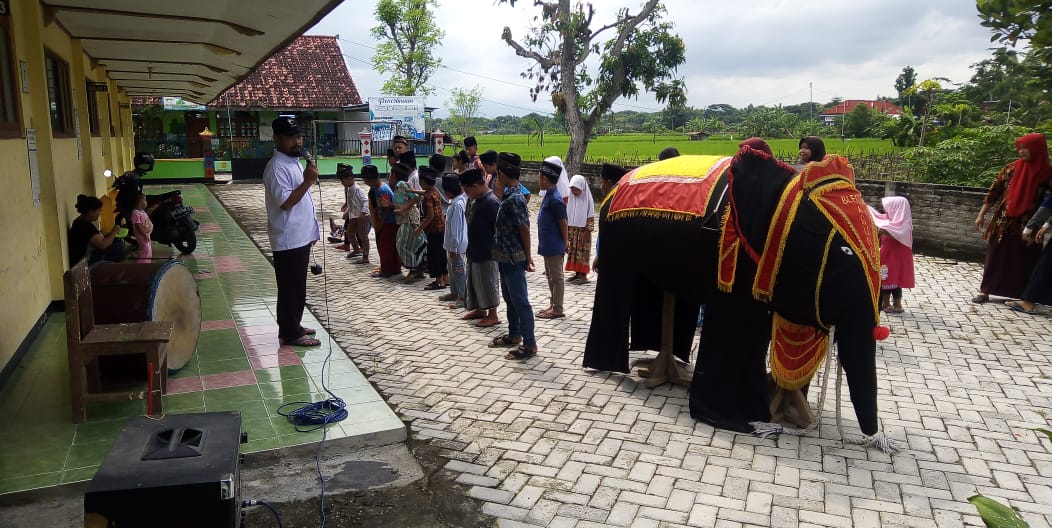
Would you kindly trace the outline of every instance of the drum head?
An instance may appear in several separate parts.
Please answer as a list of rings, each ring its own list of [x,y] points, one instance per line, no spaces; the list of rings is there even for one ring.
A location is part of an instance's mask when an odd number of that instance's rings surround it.
[[[173,332],[167,347],[168,366],[170,371],[175,371],[184,367],[192,358],[197,346],[201,328],[202,310],[197,283],[188,268],[177,261],[170,261],[155,275],[150,294],[152,309],[148,319],[155,321],[173,321]]]

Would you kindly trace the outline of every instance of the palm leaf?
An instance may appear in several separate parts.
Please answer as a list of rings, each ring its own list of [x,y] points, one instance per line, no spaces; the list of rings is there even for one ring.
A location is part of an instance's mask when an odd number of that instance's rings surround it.
[[[967,499],[972,505],[976,507],[981,518],[988,528],[1029,528],[1029,526],[1021,516],[1013,509],[985,496],[979,495],[975,495]]]

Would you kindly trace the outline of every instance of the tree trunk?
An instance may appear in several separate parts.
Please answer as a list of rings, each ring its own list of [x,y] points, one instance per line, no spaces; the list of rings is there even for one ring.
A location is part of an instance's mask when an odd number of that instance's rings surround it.
[[[570,142],[565,161],[565,166],[569,175],[579,174],[584,161],[591,133],[594,125],[582,119],[579,115],[571,117],[569,114],[567,117],[567,123],[570,135]]]

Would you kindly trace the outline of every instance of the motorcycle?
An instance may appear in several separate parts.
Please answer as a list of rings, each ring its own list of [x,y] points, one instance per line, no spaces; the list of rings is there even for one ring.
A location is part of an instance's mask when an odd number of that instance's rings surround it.
[[[147,202],[146,212],[154,226],[150,239],[166,245],[173,245],[183,254],[190,254],[197,248],[196,232],[200,224],[192,216],[194,212],[193,207],[183,203],[181,191],[175,190],[163,194],[146,196]],[[153,169],[154,161],[152,154],[139,153],[134,158],[135,169],[127,172],[115,179],[105,201],[115,205],[113,225],[129,228],[128,220],[136,206],[139,194],[143,189],[142,177]],[[129,244],[136,245],[133,233],[124,238]],[[112,177],[112,172],[107,169],[104,173],[106,178]]]

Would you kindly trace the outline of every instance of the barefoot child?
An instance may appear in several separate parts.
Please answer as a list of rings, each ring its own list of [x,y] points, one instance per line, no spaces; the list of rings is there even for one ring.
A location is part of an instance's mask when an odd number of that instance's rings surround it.
[[[882,203],[885,213],[880,213],[870,207],[870,211],[879,230],[882,289],[880,303],[883,310],[891,315],[905,312],[902,306],[902,288],[913,288],[915,284],[912,248],[912,233],[913,229],[910,204],[904,196],[883,197]]]
[[[449,302],[449,309],[456,309],[465,307],[466,281],[466,255],[468,244],[468,233],[466,215],[467,196],[462,190],[460,180],[456,175],[444,177],[442,183],[445,193],[450,199],[450,204],[446,214],[446,222],[444,231],[443,246],[448,255],[448,269],[451,289],[451,293],[441,296],[440,300]]]
[[[419,175],[420,183],[424,190],[422,203],[423,217],[420,223],[413,235],[424,233],[427,239],[427,263],[429,274],[433,281],[423,289],[431,291],[444,289],[449,286],[447,269],[446,252],[444,246],[445,214],[443,210],[440,194],[435,184],[439,174],[431,165],[419,168]]]
[[[365,192],[357,185],[352,167],[344,164],[337,173],[344,187],[345,195],[344,215],[345,219],[345,244],[349,251],[346,259],[362,258],[358,263],[363,264],[369,264],[369,248],[368,233],[370,225],[368,198]]]

